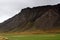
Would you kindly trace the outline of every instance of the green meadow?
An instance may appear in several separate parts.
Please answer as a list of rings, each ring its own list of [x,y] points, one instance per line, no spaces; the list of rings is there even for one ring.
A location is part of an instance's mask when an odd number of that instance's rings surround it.
[[[0,35],[1,36],[7,37],[9,40],[60,40],[60,34],[34,34],[26,35],[22,35],[10,34],[2,34],[4,35]]]

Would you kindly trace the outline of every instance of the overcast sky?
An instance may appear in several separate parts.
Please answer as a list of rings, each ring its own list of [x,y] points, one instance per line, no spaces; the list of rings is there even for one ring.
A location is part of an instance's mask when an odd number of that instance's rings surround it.
[[[0,0],[0,23],[15,15],[20,11],[21,11],[22,8],[31,7],[44,5],[53,5],[59,3],[60,3],[60,0]]]

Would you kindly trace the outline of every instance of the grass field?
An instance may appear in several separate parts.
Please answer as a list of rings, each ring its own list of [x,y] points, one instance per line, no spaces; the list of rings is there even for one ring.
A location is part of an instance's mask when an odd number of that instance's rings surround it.
[[[3,34],[5,35],[0,35],[6,37],[10,40],[60,40],[60,34],[40,34],[28,35],[22,35],[10,34]]]

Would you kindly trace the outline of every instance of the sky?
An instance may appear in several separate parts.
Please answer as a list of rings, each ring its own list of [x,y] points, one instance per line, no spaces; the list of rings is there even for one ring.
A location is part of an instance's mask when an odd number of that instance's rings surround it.
[[[0,0],[0,23],[1,23],[8,19],[17,14],[21,11],[21,9],[28,7],[32,7],[45,5],[54,5],[60,3],[60,0]]]

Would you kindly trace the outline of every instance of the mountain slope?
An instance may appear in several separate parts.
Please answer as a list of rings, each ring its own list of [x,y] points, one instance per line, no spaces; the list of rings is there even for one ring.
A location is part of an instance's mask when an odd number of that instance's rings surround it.
[[[40,31],[42,30],[43,31],[48,31],[53,30],[51,31],[55,30],[56,32],[56,30],[60,30],[60,4],[56,5],[51,6],[53,5],[41,6],[30,8],[29,7],[22,9],[20,13],[9,19],[2,23],[1,22],[0,28],[0,32],[20,32],[29,31],[27,32],[31,31],[41,30]],[[59,31],[59,32],[60,32],[60,31]]]

